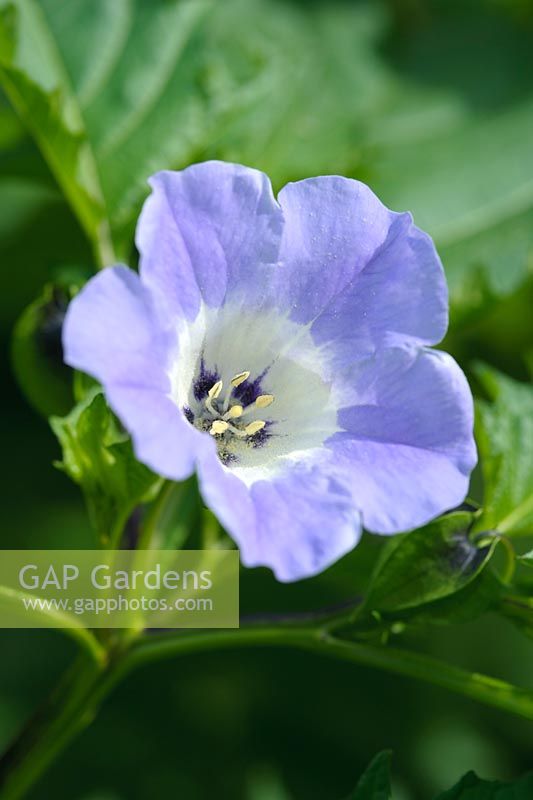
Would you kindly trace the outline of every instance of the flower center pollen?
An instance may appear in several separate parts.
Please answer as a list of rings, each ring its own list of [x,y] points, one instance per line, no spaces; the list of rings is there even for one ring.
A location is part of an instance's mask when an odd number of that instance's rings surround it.
[[[209,433],[214,436],[221,436],[227,433],[241,439],[253,436],[263,429],[267,423],[263,420],[255,420],[243,425],[242,422],[251,412],[268,407],[274,402],[274,395],[267,394],[259,395],[254,402],[244,406],[237,402],[232,404],[233,390],[249,379],[250,371],[244,371],[237,374],[232,378],[223,397],[223,381],[219,380],[211,386],[204,402],[212,421]]]

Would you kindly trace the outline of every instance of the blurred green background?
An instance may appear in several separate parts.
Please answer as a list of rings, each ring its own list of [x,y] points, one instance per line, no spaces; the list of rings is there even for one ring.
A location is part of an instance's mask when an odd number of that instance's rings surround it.
[[[364,179],[392,209],[413,211],[416,222],[434,236],[448,274],[451,296],[451,328],[445,344],[467,372],[480,359],[519,379],[527,379],[533,365],[533,8],[529,0],[352,2],[251,0],[41,0],[40,19],[78,99],[112,223],[115,251],[134,265],[133,228],[150,172],[216,156],[267,170],[276,185],[313,174],[339,173]],[[30,796],[36,800],[144,800],[171,797],[204,800],[337,800],[347,794],[372,756],[385,747],[395,750],[395,800],[426,800],[471,768],[488,778],[511,778],[532,767],[533,724],[397,677],[290,651],[216,653],[153,666],[128,679],[107,703],[93,726],[70,748]],[[12,328],[21,313],[53,279],[90,274],[94,267],[91,245],[33,141],[3,96],[0,100],[0,319],[4,358],[0,424],[4,454],[2,547],[92,547],[92,537],[79,492],[51,464],[61,454],[45,420],[27,403],[16,384],[9,356]],[[53,632],[1,631],[0,636],[0,749],[48,692],[73,656],[70,644]],[[490,618],[460,626],[420,631],[407,643],[461,665],[533,687],[533,654],[530,644],[501,622]],[[322,576],[290,586],[277,585],[266,570],[242,571],[242,612],[247,613],[319,608],[361,594],[382,542],[367,535],[360,548]],[[62,380],[56,336],[60,319],[52,316],[37,346],[53,375]],[[477,477],[472,494],[481,499]]]

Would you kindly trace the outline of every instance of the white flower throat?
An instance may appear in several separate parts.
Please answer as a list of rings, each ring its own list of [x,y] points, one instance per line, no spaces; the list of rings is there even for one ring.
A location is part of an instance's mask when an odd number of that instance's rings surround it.
[[[304,451],[318,447],[337,430],[337,408],[328,383],[323,376],[322,354],[312,340],[309,331],[272,311],[254,309],[248,310],[239,305],[210,310],[204,307],[193,322],[183,326],[179,333],[179,351],[170,366],[171,396],[191,425],[211,437],[216,444],[220,460],[246,482],[257,480],[280,465],[283,460],[303,457]]]

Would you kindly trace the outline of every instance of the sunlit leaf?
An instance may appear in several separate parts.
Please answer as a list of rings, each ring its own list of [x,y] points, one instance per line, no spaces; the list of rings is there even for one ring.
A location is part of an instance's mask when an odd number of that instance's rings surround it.
[[[387,53],[396,91],[380,119],[370,122],[370,181],[394,208],[411,210],[418,224],[432,233],[443,260],[451,290],[453,323],[494,305],[531,279],[531,257],[533,253],[533,158],[528,133],[533,123],[533,97],[530,78],[533,62],[529,25],[520,24],[519,15],[506,14],[502,4],[485,4],[482,14],[468,4],[446,4],[429,2],[408,8],[396,5],[396,25],[391,27]]]
[[[117,252],[127,258],[140,205],[147,192],[147,177],[158,169],[182,167],[195,160],[212,157],[237,160],[268,170],[277,186],[290,179],[320,172],[351,172],[361,161],[361,132],[372,109],[380,105],[388,83],[373,47],[384,24],[383,11],[370,5],[351,7],[336,3],[304,9],[280,0],[185,0],[181,2],[121,0],[111,3],[99,0],[42,0],[38,8],[35,0],[4,0],[3,46],[0,50],[7,93],[32,131],[89,234],[101,242],[106,233],[99,223],[109,222]],[[39,58],[29,58],[31,41],[36,42]]]
[[[480,450],[485,488],[484,509],[479,526],[486,528],[494,528],[508,534],[533,533],[533,385],[516,381],[488,367],[480,367],[477,371],[478,377],[492,402],[480,401],[477,405],[477,437]]]
[[[469,532],[474,519],[472,514],[465,512],[457,512],[445,516],[422,528],[392,539],[377,567],[366,600],[366,608],[384,613],[404,611],[446,599],[460,592],[480,574],[491,558],[495,542],[479,547],[470,537]]]
[[[134,456],[130,439],[120,428],[118,423],[109,409],[100,390],[95,389],[64,418],[54,417],[50,420],[52,428],[58,438],[63,450],[63,460],[57,465],[74,481],[80,485],[84,493],[94,527],[102,542],[107,543],[112,542],[137,504],[147,497],[160,481],[148,468],[137,462]]]
[[[75,96],[69,87],[69,80],[41,9],[33,0],[0,0],[0,76],[5,92],[35,138],[65,194],[71,203],[88,235],[94,241],[104,242],[107,221],[94,158]]]
[[[517,560],[523,565],[528,567],[533,568],[533,550],[524,554],[517,556]]]
[[[525,76],[532,65],[527,35],[495,8],[480,21],[458,6],[447,15],[435,11],[424,21],[412,19],[407,33],[389,9],[373,3],[328,3],[296,4],[281,0],[184,0],[180,2],[129,0],[41,0],[1,0],[0,55],[7,92],[33,133],[90,236],[97,240],[101,261],[113,257],[105,236],[108,223],[118,256],[128,259],[134,227],[150,173],[213,157],[242,162],[268,171],[277,187],[290,180],[323,173],[338,173],[366,179],[392,208],[412,210],[418,224],[434,235],[446,268],[451,290],[453,320],[491,305],[514,292],[528,280],[533,243],[533,159],[527,133],[533,125],[533,100]],[[471,31],[467,61],[460,72],[448,56],[456,30]],[[489,54],[495,30],[503,38],[497,65]],[[396,46],[382,47],[387,35]],[[491,75],[491,92],[487,93],[487,74]]]

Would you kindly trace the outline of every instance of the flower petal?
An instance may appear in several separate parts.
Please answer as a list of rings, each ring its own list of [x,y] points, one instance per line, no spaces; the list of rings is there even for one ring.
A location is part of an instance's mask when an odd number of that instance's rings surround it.
[[[63,329],[64,360],[67,364],[91,375],[106,386],[109,382],[134,384],[164,391],[169,391],[169,380],[165,369],[173,338],[162,326],[153,305],[151,296],[135,272],[124,266],[107,268],[91,279],[69,305]]]
[[[160,475],[180,481],[193,473],[198,451],[206,447],[216,448],[209,436],[203,436],[189,424],[169,396],[170,388],[167,366],[171,354],[175,354],[175,335],[165,331],[154,309],[150,294],[133,271],[123,266],[105,269],[91,280],[70,304],[63,330],[63,339],[66,363],[90,374],[104,384],[107,400],[132,437],[136,456]]]
[[[271,567],[279,581],[292,581],[318,574],[352,549],[358,543],[361,533],[360,515],[355,508],[349,491],[338,481],[317,465],[291,467],[284,474],[270,480],[260,480],[248,487],[236,476],[211,459],[203,459],[199,467],[200,488],[205,501],[219,518],[240,548],[242,562],[248,567],[263,566]]]
[[[273,481],[262,481],[253,485],[251,491],[258,521],[255,540],[243,548],[242,561],[250,566],[261,564],[271,566],[279,581],[292,581],[318,574],[355,547],[361,536],[361,518],[349,494],[339,482],[326,471],[317,468],[310,471],[294,471]]]
[[[161,392],[136,386],[109,384],[106,387],[106,397],[110,405],[132,437],[135,453],[138,459],[161,476],[178,481],[188,478],[194,471],[197,459],[201,453],[207,452],[217,459],[215,444],[213,438],[201,433],[188,423],[181,412],[171,399]]]
[[[280,192],[279,199],[286,220],[281,252],[286,284],[286,304],[291,310],[291,318],[302,323],[312,323],[311,331],[318,344],[332,342],[343,358],[359,357],[375,350],[377,346],[401,344],[407,340],[431,345],[441,340],[447,328],[447,290],[441,263],[430,238],[413,224],[410,214],[400,214],[389,211],[367,186],[357,181],[331,176],[310,179],[288,185]]]
[[[196,317],[202,300],[210,307],[218,307],[223,304],[227,293],[235,290],[260,299],[272,267],[277,263],[282,227],[282,213],[273,195],[269,179],[261,172],[238,165],[213,161],[194,165],[180,172],[161,171],[149,180],[154,191],[144,205],[137,229],[136,242],[141,255],[140,270],[143,282],[158,294],[161,305],[171,315],[184,316],[191,321]]]
[[[467,493],[470,473],[477,461],[473,432],[473,404],[469,388],[463,373],[451,357],[439,351],[398,348],[382,351],[353,367],[351,388],[346,387],[346,399],[355,404],[340,410],[337,420],[343,431],[334,435],[327,444],[334,452],[336,467],[349,481],[356,506],[362,510],[364,527],[376,533],[394,533],[416,527],[462,502]]]

